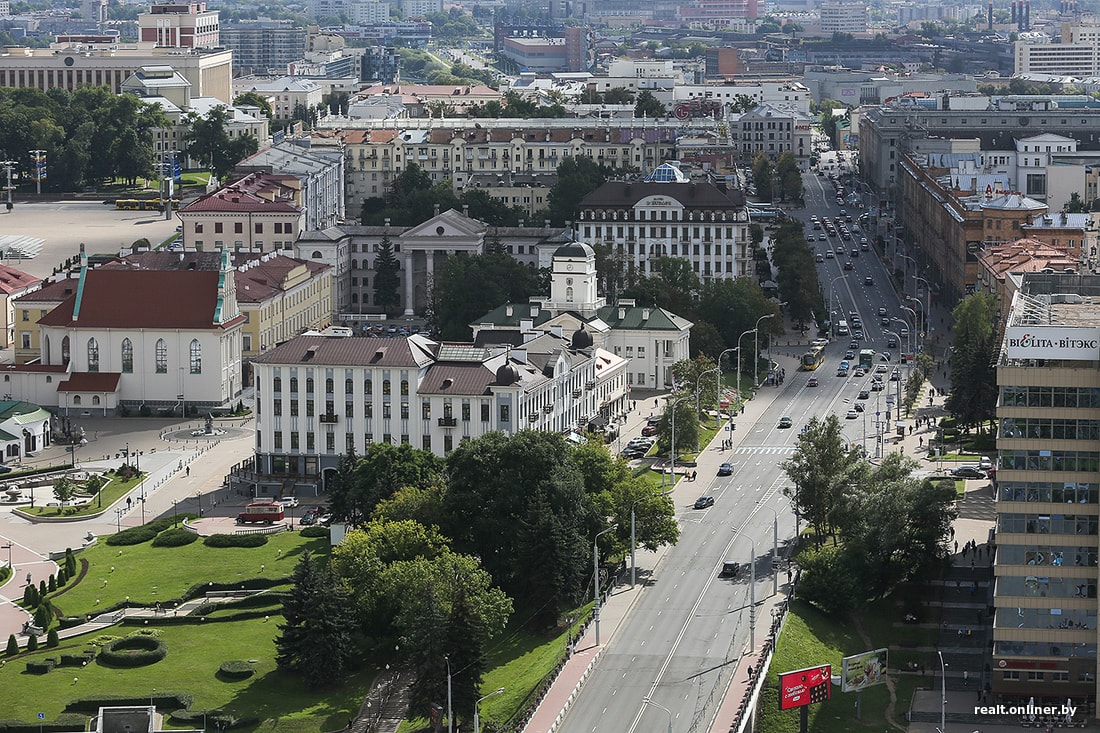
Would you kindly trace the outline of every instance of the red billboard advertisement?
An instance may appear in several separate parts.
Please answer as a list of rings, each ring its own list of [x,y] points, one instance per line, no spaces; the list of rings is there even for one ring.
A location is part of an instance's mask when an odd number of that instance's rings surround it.
[[[824,701],[831,698],[831,665],[827,664],[779,674],[780,698],[780,710],[785,710],[797,708]]]

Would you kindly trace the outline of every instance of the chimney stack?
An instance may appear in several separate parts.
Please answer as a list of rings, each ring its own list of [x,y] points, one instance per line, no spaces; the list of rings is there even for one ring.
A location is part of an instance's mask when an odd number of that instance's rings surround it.
[[[992,0],[988,4],[988,9],[987,13],[988,19],[988,29],[991,33],[994,28],[994,11],[993,4]]]
[[[1011,23],[1017,23],[1017,9],[1016,0],[1012,0],[1011,5]]]

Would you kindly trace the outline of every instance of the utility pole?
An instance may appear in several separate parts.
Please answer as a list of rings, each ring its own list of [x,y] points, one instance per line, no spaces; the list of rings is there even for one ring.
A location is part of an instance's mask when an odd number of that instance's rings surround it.
[[[41,182],[46,176],[46,151],[39,149],[29,151],[33,157],[34,163],[34,178],[36,182],[36,194],[41,196]]]
[[[6,188],[7,194],[6,209],[10,212],[13,208],[12,192],[14,188],[12,184],[12,170],[15,165],[17,165],[17,161],[11,160],[0,161],[0,167],[2,167],[6,170],[7,182]]]

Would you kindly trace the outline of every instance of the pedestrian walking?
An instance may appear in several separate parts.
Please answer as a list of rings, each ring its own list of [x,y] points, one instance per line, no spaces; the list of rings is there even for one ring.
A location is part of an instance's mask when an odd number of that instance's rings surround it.
[[[969,683],[969,677],[968,670],[964,670],[963,673],[964,686],[968,687]]]
[[[691,480],[693,483],[696,479],[697,475],[696,471],[693,470],[691,474]]]
[[[954,551],[957,555],[959,549],[957,540],[955,540],[954,543]]]

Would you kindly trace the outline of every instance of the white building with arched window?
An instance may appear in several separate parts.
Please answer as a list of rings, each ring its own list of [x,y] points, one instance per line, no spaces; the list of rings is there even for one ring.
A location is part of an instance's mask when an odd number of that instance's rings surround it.
[[[112,415],[120,405],[137,412],[144,406],[154,411],[192,406],[205,410],[231,406],[241,393],[242,329],[246,320],[237,306],[234,271],[227,251],[218,270],[152,270],[100,268],[92,270],[83,265],[72,294],[39,319],[40,339],[39,358],[26,365],[7,365],[0,374],[4,391],[43,405],[56,406],[61,414]]]

